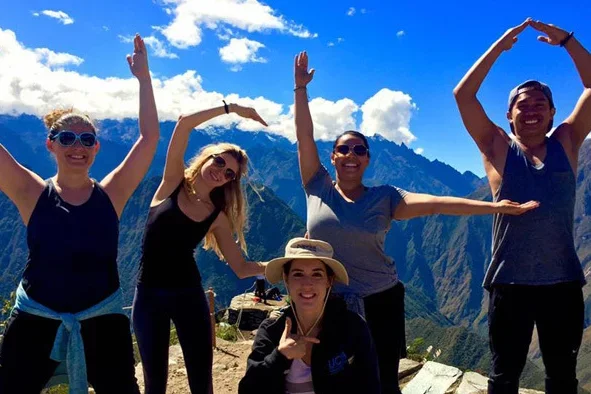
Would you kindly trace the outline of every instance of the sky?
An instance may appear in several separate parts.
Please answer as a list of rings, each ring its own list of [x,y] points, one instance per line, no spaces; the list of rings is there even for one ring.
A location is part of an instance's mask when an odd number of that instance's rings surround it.
[[[587,0],[571,0],[566,7],[545,0],[444,2],[281,0],[170,0],[98,1],[33,0],[3,3],[0,15],[0,113],[42,115],[53,108],[73,106],[97,119],[137,118],[138,84],[130,72],[125,57],[133,51],[132,36],[141,33],[148,47],[150,65],[160,120],[175,120],[182,114],[221,105],[223,100],[254,107],[270,125],[266,130],[294,140],[293,109],[293,60],[298,51],[306,50],[316,74],[308,89],[316,139],[332,139],[346,129],[358,129],[370,136],[377,133],[398,143],[403,143],[426,157],[447,163],[459,170],[484,175],[479,152],[462,125],[451,90],[483,52],[509,28],[530,17],[574,32],[578,40],[591,50],[591,3]],[[557,108],[555,124],[568,116],[582,91],[582,84],[566,50],[536,41],[539,32],[529,29],[520,35],[518,43],[499,58],[478,95],[491,119],[508,130],[505,114],[508,91],[526,79],[540,79],[551,86]],[[219,117],[206,125],[229,126],[233,124],[245,131],[262,130],[258,124],[231,116]]]

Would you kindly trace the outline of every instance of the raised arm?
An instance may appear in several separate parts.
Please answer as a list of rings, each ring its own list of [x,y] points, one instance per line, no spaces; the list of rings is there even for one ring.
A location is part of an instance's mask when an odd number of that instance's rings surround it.
[[[27,225],[31,214],[44,187],[45,183],[39,176],[18,163],[10,154],[2,144],[0,144],[0,192],[5,193],[10,200],[15,204],[25,225]]]
[[[247,262],[244,258],[241,250],[234,239],[227,216],[224,212],[220,212],[213,224],[211,228],[221,251],[225,259],[230,267],[239,278],[242,279],[258,275],[264,275],[266,263],[256,262]]]
[[[584,140],[591,130],[591,55],[573,35],[562,29],[550,24],[546,24],[539,21],[531,22],[531,26],[545,35],[539,36],[538,40],[546,43],[550,45],[563,46],[567,51],[573,61],[581,79],[584,89],[573,111],[564,122],[568,127],[559,127],[558,131],[558,138],[562,138],[566,137],[570,139],[573,157],[578,158],[578,152]]]
[[[119,216],[122,212],[125,205],[147,172],[151,163],[156,150],[159,138],[159,125],[157,112],[149,70],[145,43],[140,36],[136,35],[134,39],[134,52],[132,57],[128,55],[127,59],[132,73],[139,80],[139,123],[140,135],[128,154],[119,166],[104,178],[101,183],[111,200]]]
[[[507,200],[503,200],[498,202],[489,202],[456,197],[442,196],[435,196],[427,194],[413,193],[407,193],[397,207],[394,213],[394,219],[399,220],[408,219],[436,214],[453,215],[479,215],[499,213],[499,214],[520,215],[530,210],[538,207],[539,203],[535,201],[531,201],[521,204]]]
[[[506,31],[477,61],[466,74],[454,89],[454,94],[464,125],[476,143],[479,149],[487,159],[494,162],[496,157],[501,156],[499,165],[504,166],[504,155],[506,154],[508,137],[501,128],[493,123],[486,113],[477,97],[478,90],[495,62],[503,51],[510,50],[517,40],[517,36],[531,23],[529,18],[521,24]],[[499,174],[502,177],[502,168]]]
[[[305,185],[309,182],[320,166],[320,161],[316,144],[315,145],[313,130],[313,124],[308,102],[307,87],[308,83],[313,79],[315,69],[308,71],[308,57],[306,52],[302,52],[295,57],[294,71],[295,83],[294,95],[295,107],[295,123],[300,171],[303,184]]]
[[[190,132],[199,125],[218,116],[226,114],[224,105],[187,115],[181,115],[174,129],[168,149],[163,177],[160,185],[156,192],[152,201],[152,205],[156,205],[168,197],[183,179],[185,167],[184,157],[188,144]],[[235,113],[241,117],[254,120],[267,127],[267,124],[253,108],[243,107],[236,104],[228,104],[228,111]]]

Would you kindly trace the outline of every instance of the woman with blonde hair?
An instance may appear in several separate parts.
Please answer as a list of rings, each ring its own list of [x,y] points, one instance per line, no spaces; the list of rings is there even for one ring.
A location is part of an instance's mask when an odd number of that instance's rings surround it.
[[[203,248],[213,250],[219,258],[226,261],[239,278],[264,274],[264,263],[246,263],[242,253],[246,251],[244,232],[246,218],[246,206],[240,180],[247,174],[248,157],[245,151],[235,144],[221,143],[206,146],[192,159],[186,169],[183,158],[188,144],[190,132],[199,125],[215,117],[232,112],[242,117],[267,125],[254,109],[224,102],[223,106],[180,117],[173,132],[169,146],[162,180],[152,200],[145,229],[141,262],[132,315],[133,324],[141,356],[147,394],[166,393],[170,321],[174,323],[184,357],[191,393],[210,393],[212,389],[212,361],[213,357],[209,311],[194,255],[196,246],[204,239]]]
[[[27,229],[29,256],[17,294],[16,303],[5,331],[0,354],[0,393],[38,394],[48,382],[60,362],[67,362],[70,394],[88,393],[89,382],[97,393],[140,393],[135,377],[133,350],[129,322],[124,313],[117,266],[119,219],[127,202],[149,168],[159,140],[159,126],[144,41],[137,34],[134,40],[134,54],[127,59],[132,73],[139,80],[139,121],[140,135],[123,162],[100,182],[89,177],[89,170],[99,150],[96,127],[88,116],[71,110],[58,110],[47,115],[44,120],[48,130],[46,146],[57,162],[57,175],[45,180],[21,165],[0,144],[0,188],[15,204]]]

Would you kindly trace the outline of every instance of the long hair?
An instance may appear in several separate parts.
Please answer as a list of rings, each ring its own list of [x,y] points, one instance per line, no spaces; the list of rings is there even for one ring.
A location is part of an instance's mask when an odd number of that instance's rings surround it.
[[[234,180],[226,182],[223,186],[216,187],[210,193],[210,198],[216,208],[225,213],[230,223],[230,227],[233,235],[237,236],[241,249],[247,254],[247,247],[244,235],[247,219],[247,203],[241,185],[241,181],[242,177],[246,176],[248,168],[248,157],[245,151],[237,145],[228,143],[220,143],[204,146],[198,154],[191,159],[188,166],[185,170],[184,177],[184,187],[189,194],[194,194],[195,192],[193,185],[200,174],[203,166],[213,155],[226,153],[235,158],[239,165],[239,169]],[[203,247],[206,250],[213,250],[220,259],[224,261],[224,257],[212,232],[209,230],[205,236]]]

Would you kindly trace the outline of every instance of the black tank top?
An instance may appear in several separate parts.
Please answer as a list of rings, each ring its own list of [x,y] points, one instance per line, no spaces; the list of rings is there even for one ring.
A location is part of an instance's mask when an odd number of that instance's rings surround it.
[[[56,191],[53,181],[49,179],[32,213],[27,227],[28,259],[23,275],[23,286],[30,298],[58,312],[74,313],[84,310],[98,303],[116,291],[120,287],[117,265],[117,255],[119,228],[119,219],[109,197],[99,184],[93,180],[94,187],[90,197],[83,205],[75,206],[64,201]]]
[[[145,228],[138,283],[144,286],[166,288],[175,288],[201,286],[201,277],[194,256],[196,247],[206,235],[211,225],[218,215],[220,210],[216,209],[206,219],[200,222],[196,222],[185,215],[178,205],[178,195],[183,185],[183,181],[168,198],[158,205],[150,208]]]

